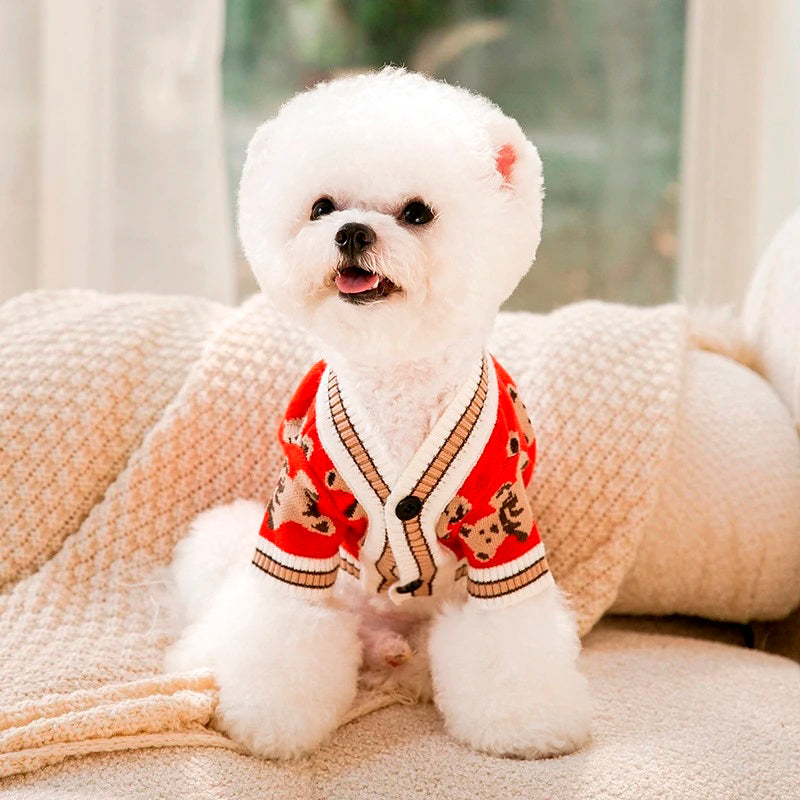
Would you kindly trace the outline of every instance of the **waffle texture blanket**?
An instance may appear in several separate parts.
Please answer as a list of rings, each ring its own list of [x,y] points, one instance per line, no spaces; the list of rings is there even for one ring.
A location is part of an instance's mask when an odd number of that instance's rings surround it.
[[[197,299],[99,295],[88,291],[23,295],[0,308],[0,529],[3,546],[0,583],[0,776],[24,772],[79,754],[159,745],[196,744],[233,748],[233,743],[206,727],[214,710],[215,687],[210,674],[162,675],[160,665],[168,637],[159,614],[157,584],[175,544],[197,512],[238,497],[268,498],[280,463],[275,427],[297,382],[316,357],[305,336],[276,316],[264,299],[256,296],[236,310]],[[490,348],[514,377],[535,423],[540,448],[532,501],[555,577],[570,596],[584,634],[614,602],[635,556],[644,521],[652,515],[675,424],[686,351],[686,312],[675,306],[643,309],[586,302],[547,315],[501,314]]]

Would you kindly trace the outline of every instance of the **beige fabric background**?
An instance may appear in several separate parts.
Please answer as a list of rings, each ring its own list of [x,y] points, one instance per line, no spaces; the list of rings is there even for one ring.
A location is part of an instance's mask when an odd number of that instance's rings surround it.
[[[23,296],[0,308],[0,483],[0,525],[9,554],[0,570],[0,776],[29,771],[72,755],[117,749],[203,743],[226,749],[232,743],[205,728],[216,700],[213,682],[207,674],[159,675],[168,635],[159,606],[162,569],[191,518],[201,510],[236,497],[264,498],[270,493],[279,462],[274,429],[298,380],[315,358],[307,339],[273,314],[261,296],[234,310],[199,300],[70,292]],[[546,316],[501,314],[491,348],[515,377],[536,426],[540,452],[533,489],[539,523],[555,576],[570,595],[584,634],[612,604],[635,559],[645,522],[652,516],[669,459],[686,374],[686,312],[671,305],[650,310],[583,302]]]
[[[90,756],[0,781],[0,796],[5,800],[52,800],[56,798],[157,800],[393,800],[416,797],[437,800],[518,798],[537,800],[789,800],[798,796],[800,773],[800,667],[790,661],[741,648],[741,637],[709,625],[606,619],[587,637],[582,662],[597,704],[592,743],[572,756],[535,762],[493,758],[477,754],[451,741],[432,706],[394,706],[343,727],[314,755],[297,763],[277,764],[217,749],[180,747]],[[712,636],[724,638],[729,644],[703,640]]]
[[[635,559],[624,579],[612,610],[619,613],[682,614],[745,622],[783,617],[800,603],[800,440],[790,413],[770,385],[751,369],[713,352],[691,350],[687,353],[676,427],[654,510],[646,521]]]
[[[743,317],[749,339],[758,351],[759,367],[786,404],[799,433],[800,431],[800,207],[785,223],[770,245],[753,277],[745,302]]]
[[[274,315],[261,296],[236,309],[221,308],[205,301],[75,293],[26,295],[4,306],[0,315],[0,367],[5,391],[0,401],[1,480],[0,523],[11,558],[3,566],[0,610],[0,775],[31,769],[74,752],[102,750],[111,737],[165,734],[172,745],[177,732],[195,740],[213,705],[213,689],[190,675],[163,678],[144,693],[130,684],[157,676],[168,637],[158,605],[160,571],[192,517],[201,510],[239,496],[262,498],[270,493],[279,462],[274,428],[298,380],[315,358],[305,337]],[[643,310],[586,302],[542,318],[529,315],[502,317],[493,346],[515,378],[537,424],[542,447],[534,502],[554,573],[572,597],[583,633],[608,609],[635,554],[642,521],[651,512],[674,421],[684,353],[684,312],[674,307]],[[102,693],[115,684],[112,699]]]

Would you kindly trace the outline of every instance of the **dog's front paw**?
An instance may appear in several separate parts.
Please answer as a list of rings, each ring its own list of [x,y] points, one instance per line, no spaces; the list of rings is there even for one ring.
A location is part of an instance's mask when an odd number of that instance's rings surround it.
[[[290,597],[274,591],[266,578],[251,569],[231,576],[218,591],[213,606],[187,630],[168,655],[167,666],[184,669],[205,666],[212,668],[220,690],[214,725],[256,755],[268,758],[292,759],[315,749],[336,727],[354,700],[361,653],[355,617],[347,611]]]
[[[513,607],[483,610],[470,603],[445,611],[437,621],[431,634],[430,652],[436,702],[445,719],[446,727],[454,738],[474,748],[494,755],[524,758],[538,758],[566,754],[579,748],[588,740],[591,711],[587,682],[576,666],[579,645],[573,619],[555,585]]]
[[[270,659],[259,669],[253,660],[244,665],[241,660],[230,659],[227,664],[217,668],[219,699],[213,725],[253,754],[268,759],[292,759],[312,752],[331,734],[353,702],[355,695],[355,677],[338,675],[335,666],[317,658],[316,654],[294,654],[288,663]]]

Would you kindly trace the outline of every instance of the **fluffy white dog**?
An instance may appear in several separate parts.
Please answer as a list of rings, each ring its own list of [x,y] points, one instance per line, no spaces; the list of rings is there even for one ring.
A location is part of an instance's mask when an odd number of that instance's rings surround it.
[[[525,492],[536,456],[532,430],[509,377],[483,350],[497,310],[529,268],[540,239],[542,190],[540,159],[516,122],[480,96],[397,69],[324,83],[292,99],[253,136],[239,191],[240,233],[245,252],[264,291],[279,309],[317,336],[326,359],[306,376],[280,427],[287,462],[269,507],[245,500],[204,513],[177,548],[173,571],[186,626],[167,656],[167,669],[213,667],[221,689],[216,724],[254,753],[267,757],[290,758],[312,750],[334,729],[353,701],[361,668],[367,685],[394,681],[423,699],[431,693],[453,737],[487,753],[530,758],[571,752],[587,739],[591,707],[585,680],[576,667],[579,643],[570,609],[550,576]]]

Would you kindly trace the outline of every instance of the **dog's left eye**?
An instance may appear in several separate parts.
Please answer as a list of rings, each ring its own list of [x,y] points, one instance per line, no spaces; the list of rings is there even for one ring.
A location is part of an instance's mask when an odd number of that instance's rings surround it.
[[[424,225],[432,221],[434,217],[434,213],[431,208],[422,202],[418,201],[412,201],[404,208],[401,214],[401,218],[407,223],[413,225]]]
[[[313,205],[310,217],[311,220],[315,220],[322,216],[327,215],[336,210],[333,202],[328,197],[324,197],[318,199]]]

